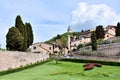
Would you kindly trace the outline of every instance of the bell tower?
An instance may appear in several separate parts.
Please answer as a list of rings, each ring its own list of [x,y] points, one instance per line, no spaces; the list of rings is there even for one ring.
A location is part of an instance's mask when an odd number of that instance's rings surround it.
[[[67,32],[72,32],[72,30],[70,26],[68,26]]]
[[[71,48],[71,42],[70,35],[67,35],[67,38],[66,45],[68,49],[69,52]]]

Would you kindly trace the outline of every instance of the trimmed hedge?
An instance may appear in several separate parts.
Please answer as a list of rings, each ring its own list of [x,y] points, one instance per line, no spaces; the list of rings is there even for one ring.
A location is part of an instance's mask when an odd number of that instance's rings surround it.
[[[41,64],[51,61],[51,59],[47,59],[46,61],[39,61],[41,62],[37,61],[38,62],[31,64],[33,63],[29,64],[26,64],[26,66],[22,66],[12,69],[13,68],[8,68],[8,70],[0,71],[0,76],[12,73],[24,70],[30,68],[34,67]]]
[[[104,61],[92,60],[79,59],[75,59],[69,58],[71,59],[66,58],[61,60],[62,61],[67,61],[79,63],[101,63],[103,65],[107,65],[116,66],[120,66],[120,62],[112,62]]]

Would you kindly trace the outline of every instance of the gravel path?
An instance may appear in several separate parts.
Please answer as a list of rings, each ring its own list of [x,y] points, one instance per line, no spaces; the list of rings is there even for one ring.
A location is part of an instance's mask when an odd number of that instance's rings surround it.
[[[6,70],[10,68],[16,68],[14,67],[25,66],[23,65],[34,63],[38,61],[45,60],[50,57],[49,56],[48,54],[36,53],[27,53],[23,52],[11,51],[0,51],[0,70]]]

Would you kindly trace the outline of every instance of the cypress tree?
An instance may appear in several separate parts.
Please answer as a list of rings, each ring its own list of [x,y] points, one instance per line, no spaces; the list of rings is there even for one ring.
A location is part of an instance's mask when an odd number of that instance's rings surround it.
[[[93,52],[95,50],[97,50],[97,41],[95,31],[93,31],[91,36],[92,48]]]
[[[96,32],[96,37],[97,39],[101,39],[104,38],[105,34],[105,33],[104,29],[102,25],[100,25],[96,27],[96,29],[95,34]]]
[[[15,23],[15,28],[16,26],[22,35],[23,37],[24,35],[24,24],[19,14],[16,18]]]
[[[6,36],[6,43],[7,45],[6,46],[7,50],[13,50],[22,51],[23,45],[24,41],[23,43],[24,38],[23,37],[20,33],[18,29],[15,27],[11,27],[8,32]]]
[[[120,36],[120,23],[118,21],[116,29],[116,36]]]
[[[27,47],[27,42],[28,38],[27,33],[27,28],[28,27],[24,26],[24,42],[23,51],[26,51]]]
[[[33,33],[32,27],[30,23],[26,23],[25,25],[27,30],[27,49],[31,44],[32,46],[33,40],[34,39],[33,36],[34,38]]]
[[[11,45],[9,45],[10,43],[9,42],[10,42],[10,40],[13,40],[9,37],[14,35],[16,36],[16,32],[14,30],[16,30],[17,29],[18,34],[17,35],[20,36],[22,39],[20,39],[20,41],[22,40],[23,43],[22,43],[22,46],[20,46],[20,49],[15,49],[15,50],[26,51],[26,49],[33,43],[33,31],[32,31],[32,27],[30,23],[27,23],[24,25],[24,24],[19,14],[16,18],[16,20],[15,20],[15,27],[16,29],[15,29],[12,27],[13,31],[15,34],[9,35],[7,34],[7,36],[6,36],[6,42],[7,42],[7,45],[5,46],[11,50],[15,48],[12,48],[13,46],[11,47]],[[19,45],[19,43],[17,43],[17,42],[14,44]],[[11,32],[8,33],[11,34]],[[16,37],[16,39],[19,39]],[[19,46],[16,46],[16,48]],[[9,38],[11,39],[9,40]],[[11,44],[13,44],[12,42]],[[13,41],[15,40],[15,39]],[[11,29],[10,29],[11,30]],[[19,34],[19,35],[18,35]],[[14,37],[15,38],[15,37]],[[16,40],[17,41],[17,40]],[[9,47],[10,46],[10,47]]]
[[[24,40],[24,44],[22,49],[24,50],[22,51],[26,51],[27,47],[27,40],[26,42],[27,38],[27,31],[25,26],[23,22],[21,17],[20,16],[19,14],[16,18],[15,23],[15,27],[17,27],[24,39],[23,42]]]

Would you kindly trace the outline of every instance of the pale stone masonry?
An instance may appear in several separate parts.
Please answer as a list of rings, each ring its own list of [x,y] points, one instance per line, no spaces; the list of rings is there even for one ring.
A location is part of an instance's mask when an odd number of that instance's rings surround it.
[[[49,55],[47,54],[40,53],[42,54],[34,53],[20,52],[16,51],[0,51],[0,71],[3,70],[7,70],[8,69],[17,67],[22,66],[29,64],[34,63],[38,61],[47,60],[45,59],[49,58]]]

